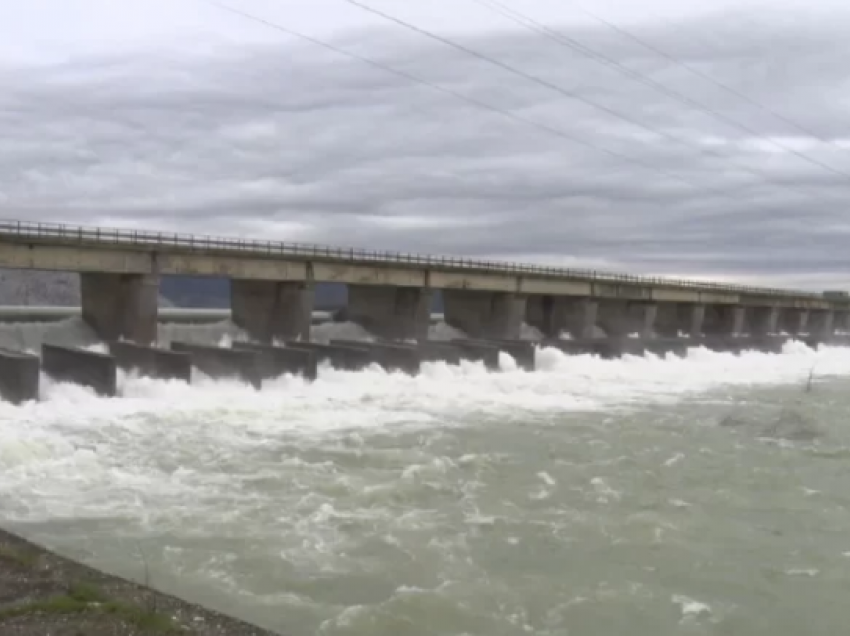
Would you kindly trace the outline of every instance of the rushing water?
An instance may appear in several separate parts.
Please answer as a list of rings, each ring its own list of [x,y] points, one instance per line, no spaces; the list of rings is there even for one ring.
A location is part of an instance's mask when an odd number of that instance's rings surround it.
[[[152,585],[288,634],[396,636],[503,635],[838,635],[850,624],[850,493],[847,477],[850,460],[850,349],[810,349],[792,342],[781,355],[748,353],[738,356],[693,349],[685,359],[566,357],[550,348],[538,351],[538,372],[522,372],[504,355],[502,373],[488,373],[481,366],[429,364],[417,378],[371,370],[354,374],[323,369],[315,384],[284,377],[258,392],[234,383],[203,380],[193,386],[122,377],[122,399],[100,400],[83,388],[43,381],[43,401],[19,407],[0,405],[0,523],[109,571],[142,580],[147,564]]]

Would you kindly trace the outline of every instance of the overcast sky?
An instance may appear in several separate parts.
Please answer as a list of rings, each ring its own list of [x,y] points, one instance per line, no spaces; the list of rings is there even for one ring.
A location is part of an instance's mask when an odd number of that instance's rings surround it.
[[[0,5],[0,218],[160,229],[529,261],[667,275],[757,282],[785,287],[850,288],[850,9],[844,1],[738,0],[691,1],[449,0],[356,0],[363,4],[469,49],[459,50],[343,0],[230,0],[230,6],[422,80],[421,84],[196,0],[31,0]],[[504,7],[549,29],[542,34],[504,16]]]

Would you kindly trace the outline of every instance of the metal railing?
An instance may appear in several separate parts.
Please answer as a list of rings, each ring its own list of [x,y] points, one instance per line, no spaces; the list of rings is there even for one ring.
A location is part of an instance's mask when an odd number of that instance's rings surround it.
[[[109,228],[73,226],[63,224],[0,220],[0,237],[10,237],[19,240],[55,241],[65,243],[107,245],[122,245],[163,249],[171,248],[181,251],[209,251],[231,253],[237,255],[283,256],[326,261],[404,266],[422,266],[447,270],[461,270],[586,281],[658,286],[699,290],[793,297],[822,298],[821,294],[809,292],[720,283],[694,281],[603,272],[594,270],[556,267],[388,251],[379,251],[274,241],[249,240],[234,238]]]

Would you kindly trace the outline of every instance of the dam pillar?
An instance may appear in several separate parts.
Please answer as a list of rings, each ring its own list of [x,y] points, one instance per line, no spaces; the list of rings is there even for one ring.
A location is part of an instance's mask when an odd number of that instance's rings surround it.
[[[382,338],[396,340],[412,340],[427,339],[430,322],[432,292],[429,288],[360,285],[348,285],[347,318],[360,325],[373,334]]]
[[[672,302],[659,304],[656,318],[655,329],[657,333],[666,337],[679,337],[681,333],[688,337],[698,337],[702,335],[705,315],[705,304]]]
[[[276,340],[310,340],[314,292],[313,285],[305,281],[290,281],[242,280],[231,280],[231,313],[234,324],[247,333],[250,338],[258,342],[268,344]]]
[[[594,299],[546,295],[535,295],[527,298],[526,321],[543,333],[546,338],[558,338],[562,332],[567,332],[572,338],[579,339],[593,338],[598,310],[598,303]]]
[[[463,331],[472,338],[502,339],[519,339],[526,312],[526,297],[515,293],[446,289],[443,292],[445,322],[451,326]]]
[[[598,322],[608,337],[619,338],[635,335],[640,338],[650,338],[654,336],[655,324],[658,311],[657,303],[614,300],[604,300],[599,303]]]
[[[778,332],[778,324],[780,312],[778,307],[751,307],[746,310],[747,320],[747,332],[753,336],[764,336],[774,334]]]
[[[807,309],[793,308],[785,308],[780,312],[779,321],[779,330],[787,333],[791,335],[798,335],[807,332],[809,313]]]
[[[159,285],[159,277],[154,275],[130,274],[117,274],[93,272],[80,273],[82,316],[84,322],[92,328],[100,340],[107,341],[125,340],[147,345],[157,341],[157,328]]]
[[[739,305],[711,305],[706,308],[704,327],[704,332],[709,335],[736,336],[740,335],[744,332],[745,324],[746,312],[744,307]]]
[[[835,313],[830,310],[812,310],[809,315],[808,326],[808,332],[810,336],[817,338],[828,338],[834,335],[834,323]]]

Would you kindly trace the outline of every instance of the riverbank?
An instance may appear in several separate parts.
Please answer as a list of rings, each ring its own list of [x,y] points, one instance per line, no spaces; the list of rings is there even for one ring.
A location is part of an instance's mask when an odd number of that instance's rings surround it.
[[[275,636],[273,633],[115,576],[109,575],[59,555],[9,532],[0,530],[0,632],[5,636],[140,636],[163,634],[179,634],[195,636]]]

